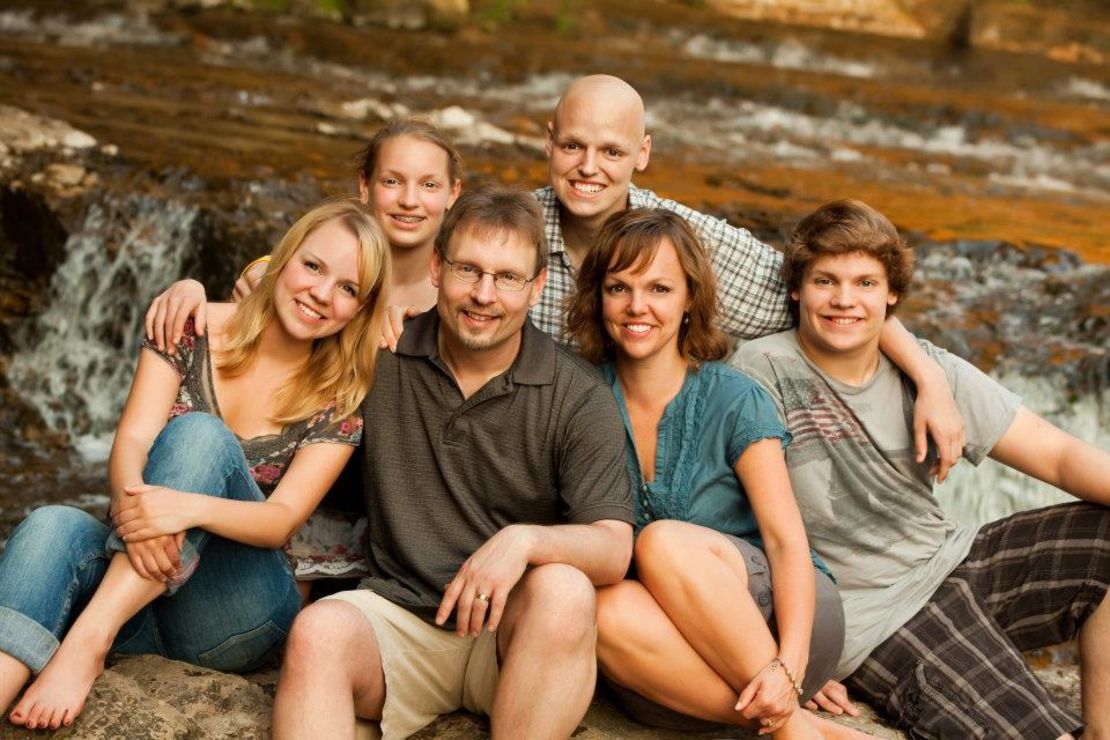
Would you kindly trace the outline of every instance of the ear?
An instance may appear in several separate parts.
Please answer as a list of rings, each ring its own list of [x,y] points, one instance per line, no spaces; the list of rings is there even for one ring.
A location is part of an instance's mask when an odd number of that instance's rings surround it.
[[[652,139],[650,134],[645,134],[639,150],[637,154],[636,166],[635,167],[636,171],[644,171],[648,165],[650,158]]]
[[[548,276],[548,268],[544,267],[538,274],[530,285],[531,293],[529,300],[529,308],[534,307],[538,302],[540,298]]]
[[[358,185],[359,199],[364,205],[368,205],[370,200],[370,191],[369,184],[364,174],[360,172],[358,179]]]
[[[546,130],[545,151],[546,157],[551,158],[554,146],[554,125],[553,121],[548,121]]]
[[[439,289],[441,283],[440,279],[442,264],[438,249],[433,249],[430,265],[430,279],[433,286]]]
[[[797,290],[792,290],[789,295],[790,299],[795,302],[800,302],[800,292]]]
[[[900,301],[900,297],[897,293],[890,291],[892,292],[888,292],[887,301],[888,307],[893,307]]]
[[[452,185],[446,208],[449,210],[452,207],[459,196],[461,191],[462,183],[461,179],[455,181]]]

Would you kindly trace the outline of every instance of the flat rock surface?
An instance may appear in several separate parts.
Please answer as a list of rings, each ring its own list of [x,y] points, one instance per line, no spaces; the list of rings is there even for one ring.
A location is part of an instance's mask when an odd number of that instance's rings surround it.
[[[84,712],[74,726],[53,734],[57,738],[152,740],[187,739],[253,739],[270,737],[271,704],[278,671],[274,670],[243,676],[225,674],[153,656],[120,659],[95,683]],[[685,733],[648,728],[631,721],[604,698],[596,698],[574,736],[580,740],[646,740],[668,738],[688,738],[696,740],[731,737],[755,737],[738,730],[733,732]],[[475,740],[488,737],[488,721],[462,711],[441,718],[414,736],[419,740]],[[1049,690],[1074,711],[1079,713],[1079,674],[1074,667],[1051,665],[1036,671]],[[861,706],[864,715],[859,718],[842,718],[837,721],[879,738],[905,738],[904,734],[886,726],[869,707]],[[43,734],[25,730],[0,720],[0,740],[39,737]]]

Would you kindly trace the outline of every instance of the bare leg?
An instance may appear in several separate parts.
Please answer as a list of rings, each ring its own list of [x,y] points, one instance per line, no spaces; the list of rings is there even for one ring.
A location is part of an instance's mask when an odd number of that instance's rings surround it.
[[[741,554],[731,542],[717,532],[680,522],[657,522],[645,530],[637,541],[636,560],[643,584],[694,650],[738,692],[777,655],[777,646],[757,606],[748,592],[747,569]],[[683,554],[680,560],[672,558],[676,550]],[[676,562],[684,563],[681,569],[674,567]]]
[[[731,686],[696,653],[641,583],[626,581],[617,585],[601,589],[598,594],[598,658],[604,673],[619,684],[636,692],[656,703],[693,717],[754,729],[758,727],[734,710],[739,690]],[[799,710],[774,734],[775,738],[817,737],[817,733],[830,740],[854,740],[868,737],[862,733]],[[735,624],[736,629],[751,634],[743,625]]]
[[[1110,740],[1110,596],[1104,596],[1102,602],[1084,624],[1080,632],[1079,640],[1081,660],[1081,683],[1083,714],[1087,724],[1083,736],[1084,740]]]
[[[31,671],[24,663],[5,653],[0,652],[0,713],[6,711],[30,678]]]
[[[331,738],[351,738],[355,731],[355,716],[380,720],[385,698],[385,682],[379,649],[370,621],[355,607],[341,601],[322,601],[309,606],[297,616],[289,636],[274,704],[273,733],[275,740]]]
[[[162,582],[144,579],[134,570],[125,554],[117,553],[112,559],[104,578],[89,603],[69,630],[57,651],[25,693],[10,715],[12,723],[30,728],[56,728],[70,725],[80,713],[94,681],[104,671],[104,661],[120,628],[141,609],[164,592],[167,588]]]
[[[596,657],[595,594],[593,586],[581,571],[563,564],[546,564],[528,571],[514,589],[508,600],[503,621],[498,630],[498,647],[503,660],[491,715],[491,737],[496,738],[567,738],[573,733],[588,707],[593,694],[596,675]]]

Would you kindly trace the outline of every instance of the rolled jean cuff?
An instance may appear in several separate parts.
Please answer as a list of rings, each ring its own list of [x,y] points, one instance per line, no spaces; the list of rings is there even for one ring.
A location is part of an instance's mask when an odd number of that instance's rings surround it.
[[[60,644],[57,638],[47,629],[32,619],[19,612],[9,608],[0,606],[0,650],[23,663],[35,674],[41,672],[55,652]]]
[[[195,572],[199,564],[200,554],[187,536],[183,541],[180,551],[180,566],[176,574],[166,581],[167,591],[165,595],[170,596],[174,595],[180,587],[184,585]],[[109,554],[118,552],[126,553],[126,543],[113,531],[107,538],[105,549]]]

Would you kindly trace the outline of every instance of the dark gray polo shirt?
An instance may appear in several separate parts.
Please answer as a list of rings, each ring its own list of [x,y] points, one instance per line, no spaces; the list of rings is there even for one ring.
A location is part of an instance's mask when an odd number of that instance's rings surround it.
[[[465,400],[437,350],[438,314],[435,308],[407,322],[396,353],[380,352],[372,390],[364,402],[364,488],[369,519],[368,576],[361,585],[430,620],[437,609],[446,586],[463,562],[495,533],[509,524],[591,523],[605,518],[632,523],[631,485],[625,458],[623,425],[613,395],[596,370],[526,321],[519,353],[511,367]]]

